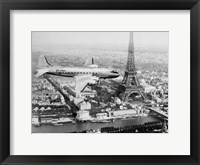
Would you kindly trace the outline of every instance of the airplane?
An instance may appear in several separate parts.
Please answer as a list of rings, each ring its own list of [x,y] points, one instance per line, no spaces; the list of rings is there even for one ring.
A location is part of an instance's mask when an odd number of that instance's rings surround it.
[[[112,69],[105,68],[101,68],[94,64],[94,60],[92,57],[92,64],[88,64],[88,59],[86,62],[84,66],[85,67],[69,67],[57,66],[53,66],[48,62],[47,58],[43,55],[42,54],[39,58],[39,65],[38,65],[40,69],[37,70],[38,72],[35,77],[39,77],[45,74],[60,76],[67,77],[72,77],[77,78],[83,75],[88,75],[92,77],[93,76],[98,78],[101,79],[115,78],[119,77],[119,73],[116,71]]]
[[[94,59],[92,58],[91,64],[89,60],[87,60],[84,66],[85,67],[69,67],[57,66],[53,66],[48,62],[47,58],[43,55],[42,54],[39,58],[39,61],[38,66],[40,69],[36,70],[39,72],[34,76],[36,77],[40,77],[46,74],[49,75],[53,75],[65,77],[70,77],[74,78],[76,84],[75,91],[80,91],[85,88],[86,85],[89,84],[96,84],[97,80],[98,82],[98,86],[100,83],[100,79],[104,79],[115,78],[119,77],[119,73],[113,69],[103,68],[98,67],[98,65],[94,64]]]

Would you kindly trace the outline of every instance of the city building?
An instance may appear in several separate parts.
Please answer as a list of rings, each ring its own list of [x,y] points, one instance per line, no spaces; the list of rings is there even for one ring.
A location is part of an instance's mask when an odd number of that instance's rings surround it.
[[[120,117],[127,116],[130,115],[128,116],[132,115],[136,115],[137,113],[138,112],[134,109],[130,109],[126,110],[121,110],[113,111],[113,116],[116,117]]]
[[[108,116],[108,114],[106,113],[97,113],[96,116],[97,119],[106,119]]]
[[[79,121],[87,121],[92,119],[90,115],[89,116],[89,111],[83,110],[81,110],[77,112],[76,120],[77,119]]]
[[[91,103],[85,100],[85,101],[79,103],[78,105],[80,108],[80,110],[91,110]]]

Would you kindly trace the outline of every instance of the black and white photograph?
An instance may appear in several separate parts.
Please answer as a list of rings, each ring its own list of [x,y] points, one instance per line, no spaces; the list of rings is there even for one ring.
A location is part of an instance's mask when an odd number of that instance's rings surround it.
[[[32,113],[31,117],[32,133],[168,133],[168,67],[169,45],[169,31],[31,31],[31,52],[32,82],[31,86],[32,94]]]

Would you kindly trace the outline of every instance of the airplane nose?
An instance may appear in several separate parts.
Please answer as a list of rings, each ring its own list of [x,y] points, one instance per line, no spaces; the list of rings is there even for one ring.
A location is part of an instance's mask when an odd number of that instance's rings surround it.
[[[119,77],[119,73],[115,73],[114,75],[114,79],[115,78]]]
[[[109,73],[111,73],[111,77],[114,78],[119,77],[119,73],[116,71],[113,70]]]

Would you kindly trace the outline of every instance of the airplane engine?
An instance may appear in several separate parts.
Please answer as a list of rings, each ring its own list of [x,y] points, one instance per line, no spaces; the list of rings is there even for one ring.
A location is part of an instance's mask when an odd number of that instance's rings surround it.
[[[90,85],[92,85],[96,84],[96,81],[95,80],[91,80],[87,83]]]
[[[100,78],[94,77],[90,78],[90,80],[88,82],[89,85],[93,85],[97,83],[99,79]]]

